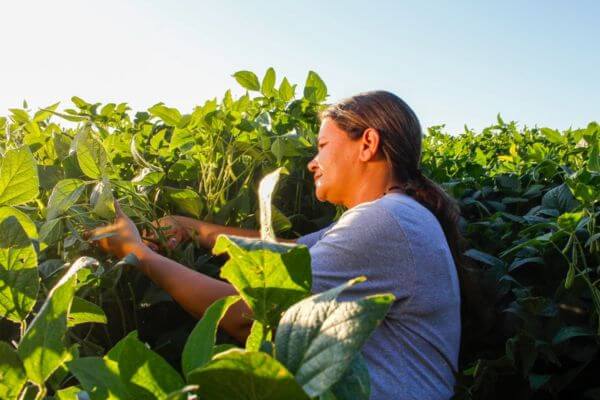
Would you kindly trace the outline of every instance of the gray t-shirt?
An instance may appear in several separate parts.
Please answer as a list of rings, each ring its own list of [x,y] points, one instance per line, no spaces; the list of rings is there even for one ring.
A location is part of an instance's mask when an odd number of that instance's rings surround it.
[[[339,299],[348,300],[385,292],[394,293],[396,299],[386,317],[365,344],[362,353],[368,364],[371,380],[371,400],[406,399],[447,399],[452,397],[460,343],[460,294],[455,265],[441,226],[434,215],[411,197],[398,193],[390,193],[376,200],[360,204],[346,211],[337,222],[324,229],[299,238],[297,243],[307,245],[311,254],[313,274],[313,292],[317,293],[332,288],[360,275],[365,275],[368,281],[351,287]]]

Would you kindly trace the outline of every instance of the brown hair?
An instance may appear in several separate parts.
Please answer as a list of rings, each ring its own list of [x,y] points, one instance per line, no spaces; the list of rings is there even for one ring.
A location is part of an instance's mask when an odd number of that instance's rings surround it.
[[[320,114],[321,119],[329,118],[352,139],[358,140],[367,128],[373,128],[379,133],[381,150],[391,165],[393,176],[405,194],[412,197],[433,213],[441,225],[461,279],[462,237],[458,226],[460,211],[455,201],[438,185],[423,175],[420,169],[422,134],[421,126],[417,117],[411,108],[399,97],[387,91],[372,91],[353,96],[329,107]]]

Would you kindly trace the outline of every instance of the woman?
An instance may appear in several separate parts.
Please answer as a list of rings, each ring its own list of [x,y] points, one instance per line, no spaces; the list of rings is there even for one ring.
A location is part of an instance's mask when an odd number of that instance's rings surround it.
[[[377,91],[360,94],[330,107],[322,114],[322,122],[318,137],[318,154],[307,166],[314,175],[317,199],[345,206],[347,210],[336,223],[322,230],[299,238],[296,242],[309,247],[312,261],[314,293],[323,291],[365,274],[369,280],[344,292],[342,300],[386,292],[392,293],[397,297],[387,316],[361,350],[369,366],[373,399],[446,399],[452,396],[460,342],[460,290],[454,258],[459,256],[458,210],[456,206],[440,188],[424,176],[419,169],[422,133],[418,118],[407,104],[389,92]],[[132,252],[140,258],[142,270],[193,315],[200,316],[211,303],[220,298],[236,293],[232,286],[189,269],[150,250],[143,242],[135,225],[118,209],[118,215],[114,225],[99,229],[97,234],[110,231],[118,234],[99,240],[99,247],[120,257]],[[203,247],[212,248],[218,233],[258,237],[258,232],[220,226],[179,216],[171,216],[159,220],[158,225],[169,226],[170,245],[194,237]],[[243,316],[251,312],[241,300],[224,317],[221,326],[240,341],[249,334],[250,321]]]

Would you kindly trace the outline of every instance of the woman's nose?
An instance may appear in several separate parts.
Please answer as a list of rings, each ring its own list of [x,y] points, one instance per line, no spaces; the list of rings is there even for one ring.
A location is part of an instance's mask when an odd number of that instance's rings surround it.
[[[317,156],[315,156],[312,160],[308,162],[307,166],[308,170],[312,173],[314,173],[314,172],[318,166],[318,164],[316,160],[317,158]]]

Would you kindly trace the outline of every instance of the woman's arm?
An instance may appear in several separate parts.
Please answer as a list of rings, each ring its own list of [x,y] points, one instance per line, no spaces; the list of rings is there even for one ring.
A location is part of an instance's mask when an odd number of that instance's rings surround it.
[[[170,247],[175,247],[179,242],[191,239],[195,240],[200,246],[209,249],[213,248],[217,237],[221,234],[239,236],[253,238],[260,238],[260,231],[240,228],[229,227],[202,221],[188,217],[187,216],[167,216],[162,218],[153,224],[157,227],[167,228],[164,234],[170,238],[168,243]],[[278,242],[295,243],[296,239],[282,239],[278,238]],[[155,239],[155,236],[150,236],[150,240]]]
[[[140,269],[159,286],[171,295],[185,310],[200,318],[209,306],[218,299],[231,295],[238,294],[233,286],[190,269],[174,261],[155,253],[143,243],[140,235],[135,225],[121,210],[119,206],[115,201],[117,215],[114,223],[110,225],[96,229],[88,233],[89,237],[103,236],[99,239],[92,242],[104,251],[122,257],[130,253],[135,254],[140,261]],[[239,301],[230,308],[221,321],[220,325],[232,336],[243,342],[249,334],[251,323],[252,312],[245,302]],[[113,235],[104,235],[108,233],[113,233]]]
[[[167,292],[188,312],[196,317],[201,318],[207,308],[217,300],[227,296],[238,294],[233,286],[225,282],[210,277],[188,268],[172,260],[154,252],[147,247],[143,245],[133,251],[141,262],[141,269],[150,279]],[[252,311],[248,307],[245,302],[240,301],[231,306],[221,321],[220,326],[232,336],[241,342],[245,341],[250,331]]]

